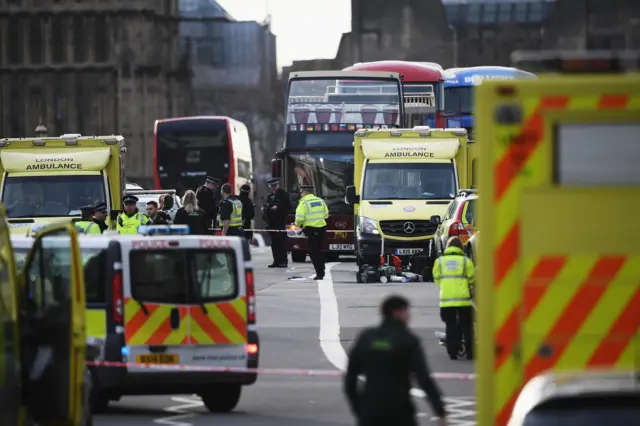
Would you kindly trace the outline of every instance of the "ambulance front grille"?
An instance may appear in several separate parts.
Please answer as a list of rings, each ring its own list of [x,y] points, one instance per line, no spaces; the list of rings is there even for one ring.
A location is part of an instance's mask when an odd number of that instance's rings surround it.
[[[380,227],[382,232],[385,236],[408,237],[421,237],[434,235],[438,226],[430,221],[428,220],[415,220],[411,221],[403,220],[392,220],[388,221],[380,221]],[[413,230],[413,232],[406,232]]]

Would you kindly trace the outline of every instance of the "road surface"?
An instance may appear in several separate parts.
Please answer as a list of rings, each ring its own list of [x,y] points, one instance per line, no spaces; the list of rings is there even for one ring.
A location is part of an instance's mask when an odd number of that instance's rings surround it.
[[[355,284],[355,264],[347,259],[343,262],[328,264],[329,273],[323,281],[288,279],[297,276],[305,278],[313,275],[311,263],[292,264],[288,270],[266,268],[272,260],[268,249],[254,253],[253,260],[256,273],[258,326],[261,342],[261,355],[260,364],[261,368],[337,369],[344,365],[349,347],[360,329],[379,322],[378,304],[385,295],[395,293],[407,296],[413,303],[413,328],[422,338],[432,370],[436,372],[473,373],[473,365],[469,360],[450,361],[444,349],[437,344],[433,331],[442,328],[439,317],[437,288],[430,283]],[[154,425],[195,426],[217,424],[232,426],[305,426],[353,425],[354,421],[344,400],[340,377],[281,376],[261,375],[253,386],[244,388],[240,403],[232,414],[209,414],[196,395],[124,397],[118,402],[112,403],[107,413],[96,415],[95,426],[126,424],[131,426]],[[474,381],[440,381],[451,414],[450,425],[475,426]],[[432,425],[430,408],[422,399],[416,398],[421,425]]]

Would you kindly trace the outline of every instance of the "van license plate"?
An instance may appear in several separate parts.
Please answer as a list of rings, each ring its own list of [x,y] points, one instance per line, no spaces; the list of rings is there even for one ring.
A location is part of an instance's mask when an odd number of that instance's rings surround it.
[[[413,248],[409,249],[396,249],[395,252],[396,255],[411,255],[424,251],[423,249],[419,248]]]
[[[179,364],[179,355],[173,354],[150,354],[146,355],[137,355],[136,359],[137,363],[146,364]]]
[[[352,244],[330,244],[328,248],[332,251],[354,251],[354,245]]]

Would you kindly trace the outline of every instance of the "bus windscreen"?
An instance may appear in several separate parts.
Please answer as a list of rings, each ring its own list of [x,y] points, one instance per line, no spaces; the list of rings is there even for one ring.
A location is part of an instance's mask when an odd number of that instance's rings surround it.
[[[194,190],[203,184],[207,175],[213,175],[227,182],[229,178],[229,145],[228,128],[226,119],[186,119],[165,121],[158,123],[156,137],[156,165],[161,188],[175,189],[182,193],[189,189]]]
[[[401,90],[399,81],[391,79],[374,79],[362,77],[353,77],[349,79],[341,78],[294,79],[290,81],[287,103],[287,125],[312,126],[303,130],[313,131],[315,125],[321,126],[357,124],[374,127],[395,127],[401,124]],[[348,86],[348,91],[342,90]],[[321,127],[319,130],[328,130]]]

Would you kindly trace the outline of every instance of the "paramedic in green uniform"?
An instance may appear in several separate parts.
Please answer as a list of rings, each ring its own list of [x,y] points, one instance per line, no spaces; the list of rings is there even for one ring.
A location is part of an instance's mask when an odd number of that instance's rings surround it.
[[[316,273],[314,280],[324,280],[325,272],[324,254],[322,252],[322,246],[324,241],[326,229],[326,220],[328,217],[328,208],[325,202],[320,198],[314,195],[312,185],[301,185],[299,189],[301,197],[296,210],[295,221],[295,225],[301,228],[303,232],[307,237],[307,248]]]
[[[100,228],[97,224],[93,222],[93,214],[95,211],[95,207],[90,205],[88,206],[84,206],[79,208],[81,212],[81,220],[75,223],[77,229],[79,233],[90,234],[101,234]]]
[[[232,194],[232,188],[230,184],[226,183],[221,187],[221,194],[223,199],[220,205],[220,221],[222,225],[222,236],[236,236],[244,238],[243,221],[243,214],[242,216],[243,205],[242,201],[236,196]]]
[[[132,195],[126,195],[123,200],[123,212],[118,215],[117,222],[117,231],[121,234],[138,234],[138,227],[149,224],[150,220],[145,214],[138,211],[136,204],[139,199]]]

